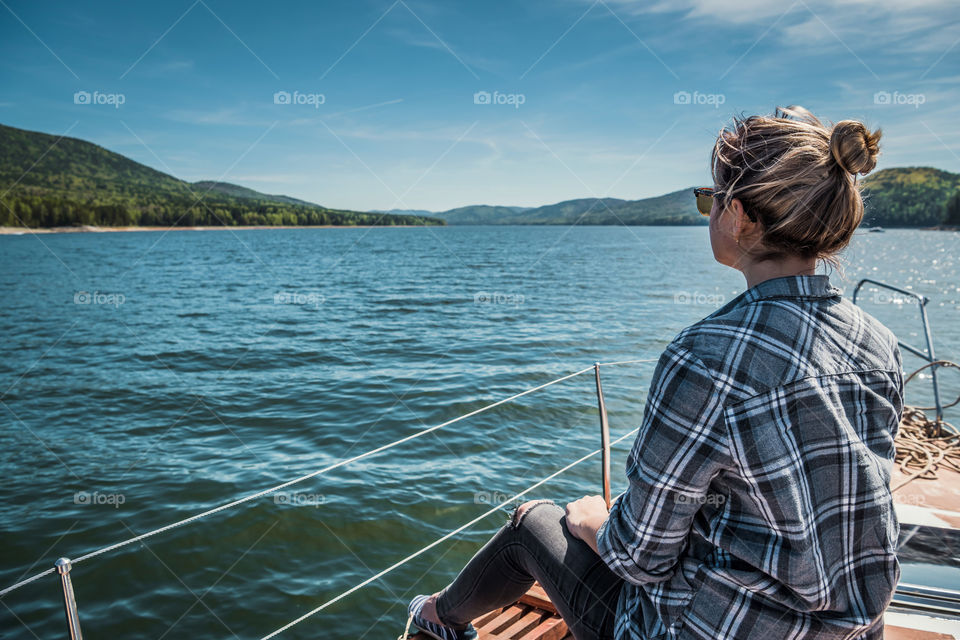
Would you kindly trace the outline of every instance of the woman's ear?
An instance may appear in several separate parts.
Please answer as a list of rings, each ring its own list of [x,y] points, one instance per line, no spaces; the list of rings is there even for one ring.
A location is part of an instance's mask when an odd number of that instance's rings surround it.
[[[717,220],[717,225],[718,229],[723,235],[735,240],[739,235],[741,231],[741,218],[743,215],[743,209],[742,204],[739,199],[733,198],[726,207],[718,211]]]
[[[731,213],[729,221],[731,235],[739,241],[742,238],[752,237],[756,225],[747,215],[743,207],[741,200],[733,197],[728,207]]]

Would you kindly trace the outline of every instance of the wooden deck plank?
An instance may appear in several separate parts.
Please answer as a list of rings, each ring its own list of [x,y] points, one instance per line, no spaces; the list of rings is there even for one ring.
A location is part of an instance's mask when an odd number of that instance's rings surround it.
[[[506,607],[501,607],[490,612],[474,620],[473,623],[474,627],[477,628],[484,626],[492,620],[501,614]]]
[[[484,633],[489,634],[494,634],[504,629],[521,617],[527,610],[521,605],[515,604],[504,608],[500,614],[496,617],[480,627],[477,627],[478,634],[482,636]]]
[[[535,609],[528,609],[519,619],[501,632],[502,635],[511,638],[522,639],[526,637],[526,634],[537,626],[543,618],[547,614],[541,610]]]
[[[565,622],[559,617],[551,617],[545,619],[535,628],[528,634],[524,636],[521,640],[562,640],[569,635],[569,630]]]
[[[534,583],[532,588],[520,598],[519,602],[527,604],[549,611],[553,613],[557,613],[556,608],[549,598],[544,590],[538,583]]]
[[[487,613],[473,620],[473,625],[477,630],[479,640],[573,640],[567,625],[557,613],[555,607],[539,584],[534,583],[533,587],[515,603]],[[418,632],[408,636],[407,640],[432,640],[425,634]]]
[[[884,632],[884,640],[954,640],[956,636],[942,633],[886,625]]]

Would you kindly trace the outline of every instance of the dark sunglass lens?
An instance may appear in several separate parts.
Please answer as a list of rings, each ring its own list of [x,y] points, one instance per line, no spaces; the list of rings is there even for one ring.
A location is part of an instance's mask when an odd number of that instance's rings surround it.
[[[712,206],[712,196],[701,192],[697,194],[696,199],[698,211],[703,215],[708,216],[710,213]]]

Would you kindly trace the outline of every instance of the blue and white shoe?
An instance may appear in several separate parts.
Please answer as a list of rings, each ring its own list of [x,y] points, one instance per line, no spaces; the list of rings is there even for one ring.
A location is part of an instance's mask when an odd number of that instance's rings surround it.
[[[402,639],[406,639],[411,623],[427,635],[437,640],[476,640],[479,636],[471,623],[465,629],[459,630],[423,619],[420,615],[424,604],[431,597],[427,595],[416,595],[408,606],[408,621]]]

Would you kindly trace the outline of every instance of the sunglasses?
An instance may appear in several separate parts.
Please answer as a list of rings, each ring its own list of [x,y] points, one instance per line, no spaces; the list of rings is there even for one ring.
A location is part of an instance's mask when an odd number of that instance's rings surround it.
[[[693,192],[696,198],[696,203],[698,211],[704,216],[709,217],[712,208],[714,196],[720,196],[725,192],[721,191],[716,191],[712,188],[694,188]]]

